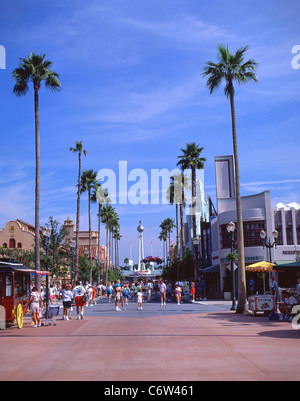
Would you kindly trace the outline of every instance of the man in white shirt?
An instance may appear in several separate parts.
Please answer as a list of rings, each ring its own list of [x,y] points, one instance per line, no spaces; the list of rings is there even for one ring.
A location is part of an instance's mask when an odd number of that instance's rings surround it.
[[[72,291],[73,295],[75,299],[75,303],[77,310],[77,320],[83,320],[84,308],[84,307],[86,303],[86,299],[84,299],[86,292],[84,288],[79,281],[77,281],[75,286]]]

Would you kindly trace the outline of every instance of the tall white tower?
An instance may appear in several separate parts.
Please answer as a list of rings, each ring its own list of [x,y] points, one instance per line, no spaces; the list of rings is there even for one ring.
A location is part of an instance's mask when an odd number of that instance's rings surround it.
[[[142,261],[144,258],[144,251],[143,236],[144,226],[143,228],[142,223],[140,220],[139,225],[137,228],[139,240],[138,242],[139,244],[139,248],[138,267],[138,271],[146,269],[144,264]]]

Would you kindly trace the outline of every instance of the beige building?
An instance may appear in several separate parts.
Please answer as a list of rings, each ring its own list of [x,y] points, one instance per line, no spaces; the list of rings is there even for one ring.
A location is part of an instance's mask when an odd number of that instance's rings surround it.
[[[5,227],[0,231],[0,247],[12,249],[18,248],[19,249],[30,250],[34,250],[35,227],[19,219],[15,220],[12,220],[6,223]]]
[[[0,232],[0,247],[12,249],[34,250],[35,228],[34,226],[19,219],[15,220],[12,220],[6,223],[5,227]],[[83,257],[85,249],[89,250],[89,231],[79,231],[79,252]],[[92,258],[97,260],[98,246],[98,231],[92,231]],[[69,231],[69,240],[75,239],[76,232],[74,222],[68,218],[64,223],[65,228]],[[106,247],[102,244],[100,247],[100,261],[106,261]]]
[[[86,254],[84,252],[86,248],[88,252],[89,250],[89,231],[79,231],[79,253],[82,257]],[[67,230],[69,233],[68,238],[71,240],[75,240],[76,234],[75,226],[73,221],[68,217],[68,219],[64,221],[64,226]],[[92,247],[91,251],[92,255],[92,259],[96,259],[97,258],[98,250],[98,232],[96,231],[92,231]],[[104,261],[105,263],[106,253],[106,248],[104,245],[100,245],[100,261]]]

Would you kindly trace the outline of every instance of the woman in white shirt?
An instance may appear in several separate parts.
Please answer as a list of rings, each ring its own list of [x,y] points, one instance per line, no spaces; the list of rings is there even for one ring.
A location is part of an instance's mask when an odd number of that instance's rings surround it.
[[[62,290],[62,300],[64,309],[63,316],[63,320],[69,320],[69,312],[72,305],[73,294],[71,290],[70,289],[70,285],[66,285],[66,288]]]

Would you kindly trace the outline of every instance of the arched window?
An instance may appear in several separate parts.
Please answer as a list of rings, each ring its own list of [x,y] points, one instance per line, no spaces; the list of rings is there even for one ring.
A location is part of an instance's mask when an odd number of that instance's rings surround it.
[[[16,243],[14,238],[11,238],[9,241],[9,249],[14,249],[16,247]]]
[[[19,242],[17,245],[18,250],[19,249],[22,249],[22,244]]]
[[[7,243],[4,243],[3,246],[3,248],[7,248]]]

